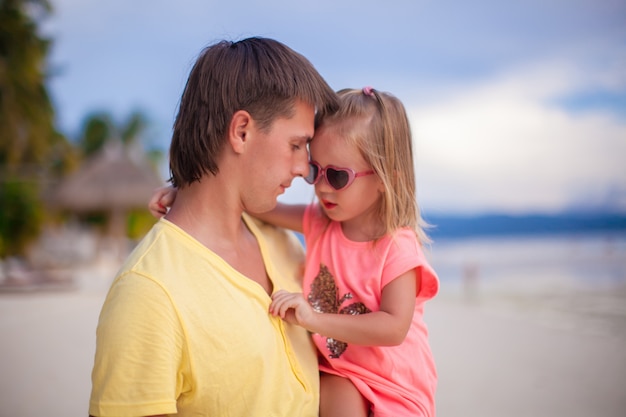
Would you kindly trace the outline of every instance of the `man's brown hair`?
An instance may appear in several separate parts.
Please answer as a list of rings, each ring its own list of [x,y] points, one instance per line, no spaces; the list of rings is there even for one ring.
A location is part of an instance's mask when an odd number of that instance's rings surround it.
[[[175,122],[170,150],[170,180],[174,186],[183,188],[209,173],[215,175],[218,171],[218,159],[225,142],[228,127],[235,112],[242,110],[247,111],[262,129],[268,130],[277,117],[293,117],[295,100],[301,100],[314,107],[318,116],[334,112],[338,107],[338,100],[335,93],[308,60],[282,43],[268,38],[252,37],[237,42],[221,41],[204,49],[192,68],[183,93]]]

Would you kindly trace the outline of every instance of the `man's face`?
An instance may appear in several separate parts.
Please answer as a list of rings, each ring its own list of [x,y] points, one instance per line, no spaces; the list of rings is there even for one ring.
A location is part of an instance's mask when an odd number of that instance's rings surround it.
[[[272,124],[268,132],[264,132],[255,128],[251,128],[251,135],[246,155],[250,180],[242,197],[245,210],[254,213],[258,213],[268,211],[275,207],[277,197],[289,187],[294,177],[308,175],[308,152],[307,145],[314,133],[314,107],[298,100],[294,107],[294,116],[290,118],[278,118]]]

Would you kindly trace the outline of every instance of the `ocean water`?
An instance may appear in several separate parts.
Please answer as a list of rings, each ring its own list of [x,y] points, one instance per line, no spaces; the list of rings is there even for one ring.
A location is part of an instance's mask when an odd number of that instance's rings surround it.
[[[502,312],[521,313],[551,325],[562,327],[583,327],[587,331],[620,337],[626,341],[626,232],[578,234],[484,237],[438,240],[427,250],[428,256],[440,279],[441,289],[439,297],[455,299],[478,306],[497,309]]]

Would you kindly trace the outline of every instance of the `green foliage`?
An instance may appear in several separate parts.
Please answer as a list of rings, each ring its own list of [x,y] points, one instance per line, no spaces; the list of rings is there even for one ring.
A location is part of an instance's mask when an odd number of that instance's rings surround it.
[[[97,153],[112,136],[112,121],[110,115],[107,113],[101,112],[103,113],[94,113],[87,116],[83,122],[82,134],[79,140],[79,145],[82,150],[82,154],[87,157]]]
[[[90,114],[84,121],[81,135],[75,147],[55,127],[54,107],[49,97],[46,84],[50,76],[47,64],[47,58],[52,42],[38,33],[39,23],[53,12],[49,0],[0,0],[0,217],[0,257],[11,255],[21,255],[31,240],[37,237],[42,226],[43,203],[40,198],[40,188],[53,183],[55,179],[73,170],[83,157],[92,155],[99,150],[110,140],[119,140],[127,146],[133,144],[147,128],[147,118],[139,111],[132,112],[128,117],[118,124],[107,111]],[[143,214],[133,214],[129,220],[129,232],[133,237],[146,232],[145,225],[150,224]],[[99,226],[106,223],[108,214],[102,213],[88,220],[90,224]]]
[[[39,191],[37,183],[25,182],[15,179],[11,179],[0,183],[0,237],[0,257],[19,255],[23,254],[27,247],[40,233],[44,218],[44,213],[39,196]]]
[[[62,169],[66,156],[63,151],[68,149],[66,139],[56,131],[54,124],[54,110],[46,88],[46,60],[51,44],[50,40],[39,36],[37,29],[38,19],[46,18],[51,12],[50,2],[43,0],[1,0],[0,5],[0,139],[0,167],[8,172],[21,174],[25,171],[29,173],[46,169],[48,163],[55,162],[57,169]]]
[[[121,124],[119,128],[119,134],[120,138],[124,144],[128,145],[133,143],[145,132],[148,125],[148,121],[146,116],[140,111],[136,110],[131,113],[126,121]]]
[[[127,119],[120,122],[115,121],[112,115],[106,111],[100,111],[89,114],[85,117],[82,123],[81,134],[77,141],[83,155],[88,157],[96,153],[110,140],[120,140],[126,147],[136,143],[141,136],[145,133],[148,125],[148,120],[144,113],[136,109],[129,115]]]
[[[56,175],[66,172],[77,164],[77,155],[64,136],[57,131],[54,125],[54,111],[46,86],[48,77],[46,61],[51,44],[50,40],[40,36],[38,32],[39,21],[49,16],[52,10],[48,0],[0,0],[0,191],[2,195],[0,199],[0,256],[21,255],[29,242],[37,236],[41,228],[43,210],[39,188],[41,179],[50,180]]]
[[[82,213],[79,216],[80,220],[86,224],[87,224],[93,228],[98,229],[101,231],[105,230],[107,226],[107,214],[103,211],[98,212],[94,212]]]
[[[127,234],[130,239],[137,240],[142,238],[150,229],[154,225],[157,220],[150,213],[147,209],[143,210],[136,210],[130,213],[129,213],[127,221]]]

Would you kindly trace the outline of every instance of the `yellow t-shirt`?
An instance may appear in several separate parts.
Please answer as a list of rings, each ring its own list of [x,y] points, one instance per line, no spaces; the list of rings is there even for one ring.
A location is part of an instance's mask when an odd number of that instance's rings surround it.
[[[153,228],[129,257],[113,283],[102,309],[97,330],[97,343],[89,413],[96,416],[142,416],[158,414],[175,414],[179,416],[262,417],[318,416],[319,387],[316,352],[305,330],[288,324],[268,313],[270,298],[260,285],[242,275],[219,257],[172,223],[162,219]],[[243,216],[258,240],[268,275],[277,290],[301,291],[302,248],[294,235]]]

